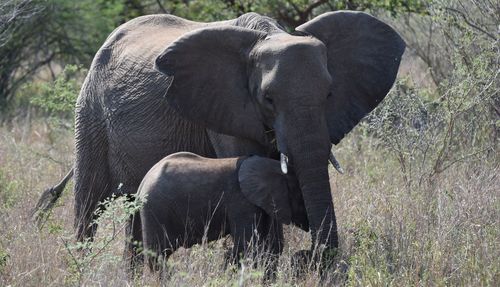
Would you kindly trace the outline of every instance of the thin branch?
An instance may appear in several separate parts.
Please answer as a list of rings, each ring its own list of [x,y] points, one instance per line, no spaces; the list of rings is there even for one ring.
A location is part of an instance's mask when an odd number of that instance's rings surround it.
[[[297,13],[297,14],[301,14],[302,12],[298,6],[292,1],[289,0],[287,1],[289,5],[290,4]]]
[[[464,160],[482,153],[492,149],[492,147],[490,146],[486,148],[485,148],[469,154],[463,156],[450,162],[446,165],[440,168],[441,169],[437,172],[439,173],[443,172],[447,169],[451,167],[453,165]]]
[[[156,2],[161,11],[166,14],[170,14],[169,13],[162,4],[160,0],[156,0]]]
[[[482,28],[471,22],[463,12],[453,8],[446,7],[445,9],[456,13],[460,15],[467,24],[471,27],[479,31],[488,36],[492,39],[496,41],[497,40],[496,36],[487,31]]]
[[[49,63],[53,60],[56,55],[56,53],[52,53],[52,54],[48,56],[45,60],[41,61],[36,64],[29,70],[21,76],[14,81],[13,82],[10,86],[10,90],[16,90],[19,85],[24,82],[25,79],[31,76],[41,67]],[[10,101],[14,94],[10,92],[6,98],[7,101]]]
[[[327,2],[327,0],[320,0],[318,1],[317,1],[309,5],[304,12],[307,16],[308,15],[312,12],[312,10],[318,7]]]

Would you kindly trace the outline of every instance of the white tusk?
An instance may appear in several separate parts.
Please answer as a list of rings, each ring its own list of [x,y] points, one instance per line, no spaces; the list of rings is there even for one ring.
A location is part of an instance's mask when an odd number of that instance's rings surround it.
[[[329,160],[333,166],[340,174],[344,174],[344,171],[340,165],[340,164],[337,160],[333,154],[334,153],[330,151]]]
[[[288,158],[285,154],[281,153],[280,154],[280,158],[281,170],[283,174],[287,174],[288,170],[287,163],[288,165]]]

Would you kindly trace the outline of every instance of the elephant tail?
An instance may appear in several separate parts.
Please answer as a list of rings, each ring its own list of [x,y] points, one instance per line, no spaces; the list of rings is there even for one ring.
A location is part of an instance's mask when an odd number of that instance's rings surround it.
[[[60,197],[68,181],[72,178],[74,173],[73,167],[60,182],[54,186],[46,189],[41,195],[35,207],[32,211],[31,216],[35,222],[38,227],[41,228],[45,222],[48,217],[48,215],[55,204]]]

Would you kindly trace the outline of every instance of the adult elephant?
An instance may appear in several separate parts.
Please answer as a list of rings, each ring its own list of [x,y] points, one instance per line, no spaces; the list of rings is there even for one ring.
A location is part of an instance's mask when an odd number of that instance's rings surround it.
[[[287,33],[272,19],[253,13],[246,14],[232,20],[210,23],[193,22],[170,15],[153,15],[136,18],[117,28],[108,38],[95,57],[77,101],[76,112],[76,161],[74,166],[76,222],[77,238],[81,240],[94,234],[96,228],[91,223],[98,202],[116,192],[128,194],[134,193],[147,170],[166,155],[179,151],[187,151],[210,157],[220,157],[255,154],[277,157],[274,149],[287,156],[299,180],[309,219],[313,245],[324,244],[327,248],[338,247],[336,224],[328,173],[328,159],[332,143],[337,144],[362,118],[379,104],[394,83],[405,44],[392,28],[366,13],[339,11],[321,15],[298,27],[293,34]]]

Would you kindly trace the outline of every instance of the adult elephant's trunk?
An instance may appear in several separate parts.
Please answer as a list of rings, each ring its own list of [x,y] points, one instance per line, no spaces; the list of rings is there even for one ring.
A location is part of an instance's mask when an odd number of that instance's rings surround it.
[[[329,141],[329,137],[323,107],[307,106],[298,107],[293,117],[287,118],[285,121],[287,145],[286,144],[290,159],[300,184],[309,220],[313,243],[313,247],[317,245],[326,245],[327,248],[338,247],[338,242],[336,222],[330,187],[328,171],[328,159],[331,145]]]
[[[307,156],[294,160],[295,168],[300,184],[310,224],[311,233],[313,242],[313,246],[324,244],[328,247],[338,247],[337,228],[328,175],[328,167],[327,160],[323,159],[317,154],[313,152]],[[311,167],[306,167],[308,162],[313,162],[317,166]]]

